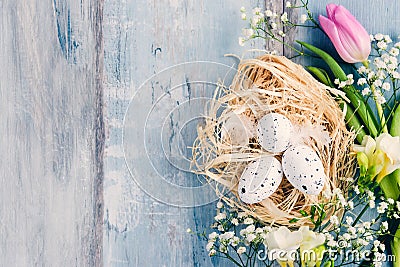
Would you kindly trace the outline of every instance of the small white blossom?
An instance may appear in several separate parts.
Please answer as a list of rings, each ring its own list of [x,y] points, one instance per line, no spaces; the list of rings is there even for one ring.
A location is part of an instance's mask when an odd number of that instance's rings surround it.
[[[254,30],[250,28],[246,28],[242,30],[242,35],[243,33],[244,38],[248,39],[252,37],[254,34]]]
[[[377,43],[377,47],[382,50],[386,50],[387,48],[387,43],[385,41],[381,41]]]
[[[377,80],[373,83],[374,85],[374,86],[378,87],[382,86],[383,82],[382,84],[382,80],[379,79]]]
[[[371,209],[375,208],[375,201],[374,200],[370,200],[369,202],[369,206]]]
[[[237,218],[233,218],[231,221],[232,224],[236,226],[240,225],[239,224],[239,222]]]
[[[213,256],[216,255],[216,251],[217,250],[214,249],[210,250],[209,255],[209,256]]]
[[[274,29],[278,28],[277,27],[277,24],[274,22],[271,23],[271,28]]]
[[[259,7],[254,7],[256,8],[252,8],[254,9],[252,10],[254,15],[259,15],[261,12],[261,8]]]
[[[367,83],[367,80],[364,78],[360,78],[359,80],[358,78],[357,84],[359,85],[363,85]]]
[[[222,209],[224,207],[223,203],[219,201],[217,204],[217,208],[220,209]]]
[[[217,229],[221,232],[224,232],[225,230],[223,226],[222,225],[218,225]]]
[[[361,73],[366,73],[367,69],[365,66],[360,66],[362,67],[359,67],[357,71],[359,72],[357,73],[363,74]]]
[[[380,203],[379,204],[379,205],[377,209],[377,212],[381,214],[385,213],[386,209],[387,211],[388,205],[386,202],[382,202]]]
[[[273,16],[273,12],[270,10],[266,10],[265,12],[265,16],[268,17],[272,17]]]
[[[398,56],[399,54],[399,49],[395,47],[392,47],[389,51],[389,53],[393,56]]]
[[[246,248],[244,247],[239,247],[237,251],[238,254],[240,255],[246,252]]]
[[[247,18],[247,17],[246,13],[242,13],[241,16],[241,17],[242,20],[246,20]]]
[[[235,234],[233,231],[229,231],[231,232],[226,232],[222,234],[219,236],[220,240],[229,240],[233,238]]]
[[[246,237],[246,241],[251,242],[257,237],[255,234],[248,234]]]
[[[209,234],[208,239],[211,241],[215,241],[219,235],[215,232],[213,232]]]
[[[386,90],[384,91],[389,91],[391,87],[389,83],[388,82],[384,82],[382,85],[382,89]]]
[[[254,222],[255,221],[251,218],[247,218],[244,220],[244,224],[253,224]]]
[[[347,82],[345,81],[341,81],[338,86],[338,88],[344,88],[347,84]]]
[[[387,202],[392,205],[396,202],[391,198],[388,198],[387,201]]]
[[[375,34],[374,38],[375,36],[375,40],[380,41],[384,38],[383,34],[379,33]]]
[[[288,16],[287,12],[284,12],[281,16],[281,21],[284,23],[286,23],[290,20],[288,20]]]
[[[240,12],[244,13],[245,11],[246,13],[246,10],[244,6],[243,5],[240,9]]]
[[[239,37],[238,42],[240,46],[244,46],[245,40],[243,37]]]
[[[208,242],[206,246],[206,250],[209,251],[211,251],[212,247],[213,249],[214,243],[215,242]]]
[[[292,6],[291,2],[289,1],[286,2],[286,7],[289,8],[293,7]]]
[[[346,224],[351,225],[354,221],[352,217],[348,216],[347,215],[345,221],[346,219]]]
[[[339,225],[339,220],[337,216],[336,215],[332,215],[330,218],[330,222],[335,225]]]
[[[391,43],[392,41],[392,40],[389,35],[385,35],[384,38],[386,43]]]
[[[281,36],[284,37],[286,36],[284,32],[281,30],[277,33]]]
[[[308,16],[306,14],[302,14],[300,18],[300,22],[303,23],[304,23],[308,20]]]
[[[382,222],[381,226],[381,230],[384,232],[386,232],[388,229],[388,222],[384,221],[386,222]]]
[[[220,221],[226,219],[226,213],[222,212],[220,213],[214,217],[215,221]]]
[[[337,77],[334,81],[334,84],[338,84],[336,85],[340,84],[340,81]]]

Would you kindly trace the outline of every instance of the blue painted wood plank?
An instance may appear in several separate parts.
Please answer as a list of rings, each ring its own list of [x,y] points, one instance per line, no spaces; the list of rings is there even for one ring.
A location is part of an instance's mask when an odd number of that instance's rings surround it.
[[[101,3],[54,0],[38,1],[24,1],[2,0],[0,4],[0,104],[1,130],[0,146],[3,156],[0,162],[0,204],[0,266],[95,266],[101,264],[101,254],[102,186],[102,141],[101,114],[101,46]]]
[[[212,264],[204,248],[203,242],[186,233],[187,228],[202,230],[211,223],[215,207],[211,205],[195,208],[180,208],[161,203],[145,194],[135,182],[124,163],[123,141],[128,142],[132,145],[132,159],[142,146],[143,140],[132,137],[123,136],[123,119],[131,98],[143,82],[152,75],[167,67],[187,61],[202,60],[221,62],[233,64],[234,60],[223,57],[227,53],[236,53],[240,55],[244,50],[236,42],[245,23],[240,20],[240,8],[242,3],[235,1],[203,1],[197,2],[177,0],[166,2],[130,1],[106,1],[105,6],[105,84],[107,133],[104,188],[105,206],[104,263],[108,266],[208,266]],[[132,114],[136,114],[138,121],[146,118],[152,103],[163,90],[167,90],[172,82],[166,76],[154,80],[152,85],[145,89],[137,104],[133,106]],[[193,176],[168,165],[160,158],[155,167],[165,174],[171,182],[190,186],[191,182],[186,182]],[[184,86],[171,92],[171,97],[182,102],[206,94],[193,87]],[[146,155],[136,155],[143,158],[143,164],[137,163],[138,172],[153,178],[154,169],[146,164]],[[178,131],[181,126],[179,117],[171,117],[167,126],[173,140],[173,133]],[[158,138],[156,130],[146,145],[156,154],[159,142],[154,141]],[[191,76],[186,73],[178,73],[179,77],[174,77],[172,84],[190,80]],[[195,123],[182,136],[193,141],[195,130]],[[190,106],[199,112],[203,111],[203,106],[196,106],[193,100]],[[160,116],[160,124],[164,123],[165,117]],[[257,3],[246,4],[248,9]],[[167,101],[166,106],[176,103]],[[191,194],[188,198],[197,198]],[[260,48],[263,42],[258,42]]]

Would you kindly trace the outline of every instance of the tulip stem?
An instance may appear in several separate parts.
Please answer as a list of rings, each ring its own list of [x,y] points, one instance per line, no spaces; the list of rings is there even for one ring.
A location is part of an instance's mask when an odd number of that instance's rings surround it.
[[[378,114],[381,124],[382,128],[382,132],[387,133],[388,133],[388,130],[385,115],[384,116],[382,105],[378,102],[376,97],[375,94],[376,90],[374,85],[372,84],[371,83],[370,87],[377,110]],[[366,60],[361,63],[367,68],[369,67],[369,64],[367,60]]]

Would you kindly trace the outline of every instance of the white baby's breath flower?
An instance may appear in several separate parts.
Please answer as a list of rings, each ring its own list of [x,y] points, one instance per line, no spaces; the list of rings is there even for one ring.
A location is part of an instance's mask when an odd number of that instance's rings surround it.
[[[386,222],[382,222],[381,226],[381,230],[384,232],[386,232],[388,229],[388,222],[384,221]]]
[[[232,231],[228,232],[226,232],[222,234],[219,236],[220,240],[228,240],[232,239],[235,235],[236,234]]]
[[[246,252],[246,248],[244,247],[239,247],[237,251],[238,254],[240,255]]]
[[[384,35],[384,39],[386,43],[391,43],[392,41],[392,40],[389,35]]]
[[[349,209],[352,210],[354,209],[354,202],[352,201],[348,201],[348,203],[347,204]]]
[[[377,212],[381,214],[385,213],[386,209],[387,211],[388,205],[386,202],[382,202],[380,203],[379,204],[377,210]]]
[[[360,192],[358,185],[355,185],[353,188],[354,191],[357,195],[361,193]]]
[[[238,40],[238,42],[240,46],[244,46],[245,42],[245,38],[241,37],[239,37]]]
[[[344,88],[347,84],[347,82],[345,81],[341,81],[338,86],[338,88]]]
[[[268,9],[268,10],[265,11],[265,16],[268,17],[273,17],[273,12],[272,11]]]
[[[374,38],[376,39],[374,40],[381,41],[384,37],[384,35],[380,33],[376,33],[378,34],[375,34]]]
[[[382,86],[382,80],[379,79],[377,80],[373,83],[375,87],[379,87]]]
[[[220,209],[222,209],[224,206],[222,202],[220,200],[217,204],[217,208]]]
[[[346,233],[345,233],[341,236],[346,240],[350,240],[351,238],[350,234]]]
[[[222,225],[218,225],[217,229],[219,230],[217,231],[224,232],[225,231],[224,227]]]
[[[386,50],[387,48],[387,43],[385,41],[381,41],[377,43],[377,47],[382,50]]]
[[[393,56],[398,56],[399,54],[399,49],[395,47],[392,47],[389,51],[389,53]]]
[[[286,7],[289,8],[293,7],[292,6],[291,2],[289,1],[286,2]]]
[[[247,234],[248,233],[253,233],[255,230],[255,226],[252,224],[250,225],[245,228]]]
[[[226,213],[222,212],[220,213],[214,217],[215,221],[220,221],[226,219]]]
[[[209,234],[208,239],[211,241],[215,241],[219,235],[215,232],[213,232]]]
[[[277,27],[277,24],[274,22],[271,23],[271,28],[274,29],[278,28]]]
[[[254,34],[254,30],[250,28],[246,28],[242,30],[242,35],[243,33],[244,38],[248,39],[252,37]]]
[[[243,223],[246,224],[253,224],[254,222],[255,221],[251,218],[246,218]]]
[[[340,84],[340,81],[337,77],[334,81],[334,84],[338,84],[336,85]]]
[[[334,225],[339,225],[339,220],[337,216],[336,215],[332,215],[330,218],[330,222]]]
[[[210,252],[214,245],[214,242],[208,242],[206,246],[206,250]]]
[[[242,13],[241,16],[241,17],[242,20],[246,20],[247,18],[247,17],[246,13]]]
[[[244,13],[245,11],[246,13],[246,10],[244,6],[243,5],[240,9],[240,12]]]
[[[209,256],[213,256],[217,254],[215,253],[217,253],[215,249],[212,249],[211,251],[210,249]]]
[[[257,237],[255,234],[248,234],[246,237],[246,241],[251,242]]]
[[[387,201],[390,205],[392,205],[396,202],[391,198],[388,198]]]
[[[367,69],[365,66],[362,66],[358,68],[357,72],[361,74],[364,73],[366,73]]]
[[[303,23],[304,23],[308,20],[308,16],[306,14],[302,14],[300,18],[300,22]]]
[[[369,206],[371,209],[375,208],[375,201],[374,200],[370,200],[369,202]]]
[[[358,85],[363,85],[367,83],[367,80],[364,78],[359,78],[357,82]]]
[[[400,42],[398,42],[394,44],[394,48],[395,47],[399,49],[400,49]]]
[[[240,225],[239,224],[239,222],[237,218],[233,218],[231,221],[232,224],[236,226]]]
[[[277,33],[281,36],[284,37],[286,36],[284,32],[281,30]]]
[[[352,217],[348,216],[347,215],[345,219],[346,223],[346,224],[351,225],[354,221]]]
[[[288,20],[288,16],[287,12],[284,12],[281,16],[281,21],[284,23],[286,23],[290,20]]]
[[[389,83],[388,82],[384,82],[382,85],[382,89],[386,91],[389,91],[391,87]]]
[[[261,8],[259,7],[255,7],[255,9],[254,7],[252,11],[254,15],[259,15],[261,12]]]

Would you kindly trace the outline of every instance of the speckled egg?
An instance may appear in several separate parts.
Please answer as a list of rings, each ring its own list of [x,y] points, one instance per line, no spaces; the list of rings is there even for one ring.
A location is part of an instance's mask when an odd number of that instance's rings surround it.
[[[266,156],[268,157],[263,157],[251,163],[247,166],[242,174],[239,182],[238,189],[239,196],[242,201],[246,203],[251,204],[257,203],[267,198],[275,192],[279,186],[281,182],[283,177],[283,173],[281,164],[276,158],[271,156]]]
[[[304,193],[311,195],[318,195],[321,191],[327,178],[324,172],[324,168],[322,163],[316,152],[310,147],[305,145],[297,145],[291,147],[287,149],[283,155],[282,162],[283,171],[286,177],[291,184],[296,188]]]
[[[291,121],[283,115],[276,113],[269,113],[261,118],[258,123],[257,133],[259,142],[262,147],[266,150],[273,153],[279,153],[285,151],[289,147],[291,138],[293,133],[293,127]]]

